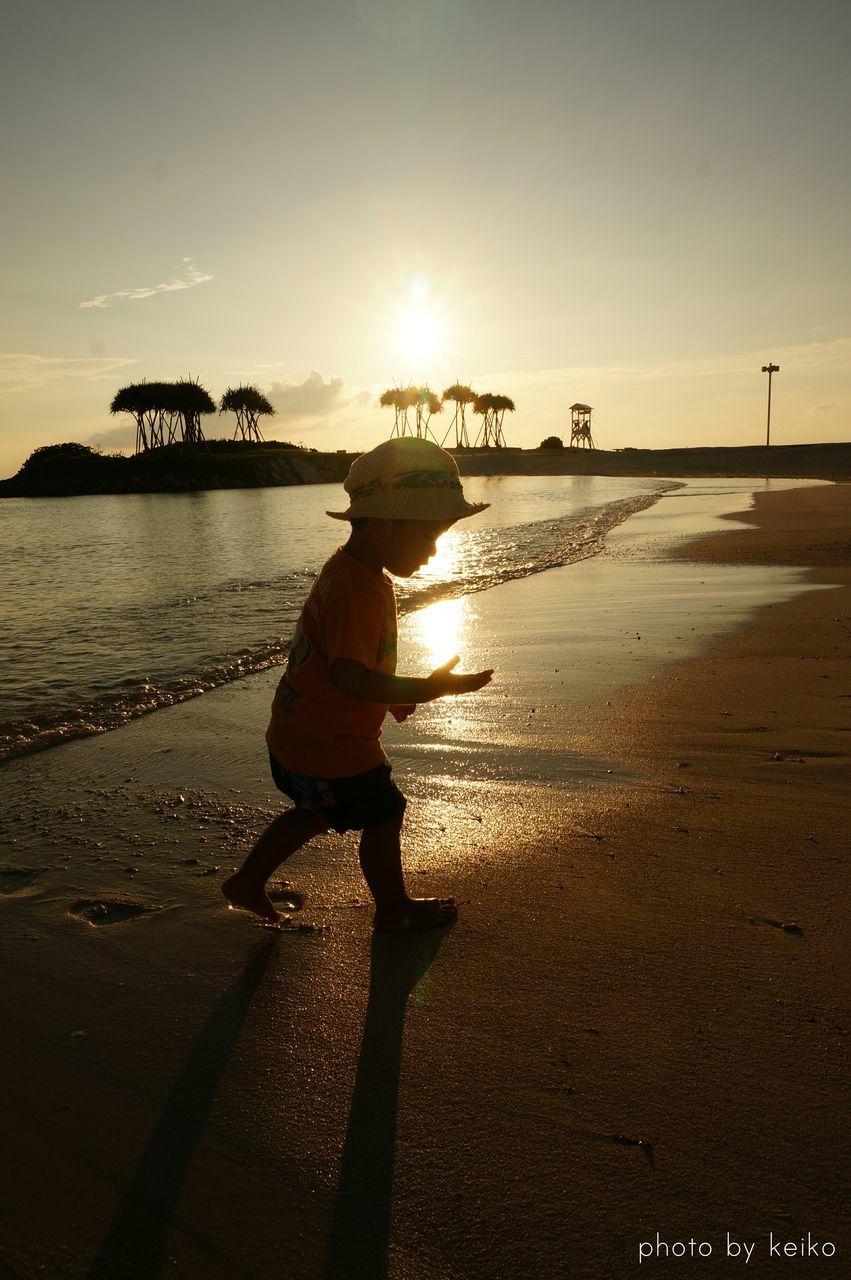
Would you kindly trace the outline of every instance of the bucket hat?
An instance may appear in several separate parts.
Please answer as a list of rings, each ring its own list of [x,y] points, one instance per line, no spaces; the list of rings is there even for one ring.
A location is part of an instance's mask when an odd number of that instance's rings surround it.
[[[491,504],[486,503],[472,504],[465,500],[457,464],[450,453],[430,441],[415,437],[400,437],[390,439],[354,460],[343,487],[351,500],[345,512],[327,511],[328,515],[335,519],[348,520],[365,517],[433,521],[453,521],[479,513]]]

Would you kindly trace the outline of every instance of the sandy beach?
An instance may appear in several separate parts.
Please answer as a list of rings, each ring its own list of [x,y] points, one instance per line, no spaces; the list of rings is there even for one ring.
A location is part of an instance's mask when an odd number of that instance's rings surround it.
[[[851,625],[851,486],[825,485],[762,493],[742,512],[722,492],[706,500],[712,532],[696,541],[675,492],[608,535],[606,554],[410,615],[400,636],[401,669],[419,671],[457,647],[465,667],[495,666],[494,686],[464,700],[431,704],[385,735],[395,774],[410,800],[404,848],[412,888],[455,893],[462,911],[453,930],[420,938],[374,937],[352,837],[322,837],[287,867],[277,892],[305,895],[280,931],[224,909],[217,885],[278,809],[261,740],[275,673],[253,677],[107,733],[4,765],[2,886],[5,1142],[0,1271],[9,1277],[355,1280],[612,1280],[671,1268],[676,1274],[837,1275],[848,1269],[847,1146],[842,1137],[847,1041],[848,654]]]

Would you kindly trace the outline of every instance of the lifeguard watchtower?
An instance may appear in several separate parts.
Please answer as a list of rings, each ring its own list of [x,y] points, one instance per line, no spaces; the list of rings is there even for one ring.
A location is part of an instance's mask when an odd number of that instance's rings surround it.
[[[571,428],[570,447],[586,447],[593,450],[595,447],[592,436],[590,423],[592,407],[582,403],[576,403],[571,406]]]

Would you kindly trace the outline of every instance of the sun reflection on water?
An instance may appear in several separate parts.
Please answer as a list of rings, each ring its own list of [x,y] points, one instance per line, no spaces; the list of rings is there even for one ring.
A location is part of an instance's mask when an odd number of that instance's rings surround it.
[[[420,609],[404,618],[403,649],[406,655],[403,666],[413,674],[424,675],[445,664],[458,654],[457,673],[468,673],[480,670],[488,665],[482,651],[484,640],[481,631],[479,597],[475,594],[441,601]],[[465,758],[468,752],[487,739],[493,715],[493,694],[487,685],[484,690],[459,696],[442,697],[418,707],[409,748],[424,762],[436,752],[445,768],[448,760],[452,761],[447,773],[453,778],[466,776]]]
[[[427,585],[432,582],[453,580],[458,576],[460,565],[460,544],[458,530],[452,528],[438,538],[436,554],[416,573],[416,583]]]
[[[464,670],[464,653],[470,616],[469,597],[462,597],[436,603],[416,612],[409,620],[411,643],[416,647],[422,665],[432,669],[446,662],[457,654],[462,658],[458,668]]]

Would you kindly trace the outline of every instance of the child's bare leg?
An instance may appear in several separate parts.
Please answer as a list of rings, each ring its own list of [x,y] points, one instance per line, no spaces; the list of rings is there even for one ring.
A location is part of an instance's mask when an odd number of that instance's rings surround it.
[[[249,854],[240,870],[222,884],[222,892],[231,906],[251,911],[269,920],[276,921],[281,917],[266,892],[265,885],[269,878],[280,865],[310,839],[327,829],[327,823],[320,813],[301,808],[292,808],[277,817],[261,836]]]
[[[360,865],[376,905],[374,927],[379,930],[396,931],[429,929],[444,926],[456,918],[457,912],[453,899],[423,898],[411,898],[406,891],[401,862],[400,836],[402,816],[362,833],[359,850]]]

